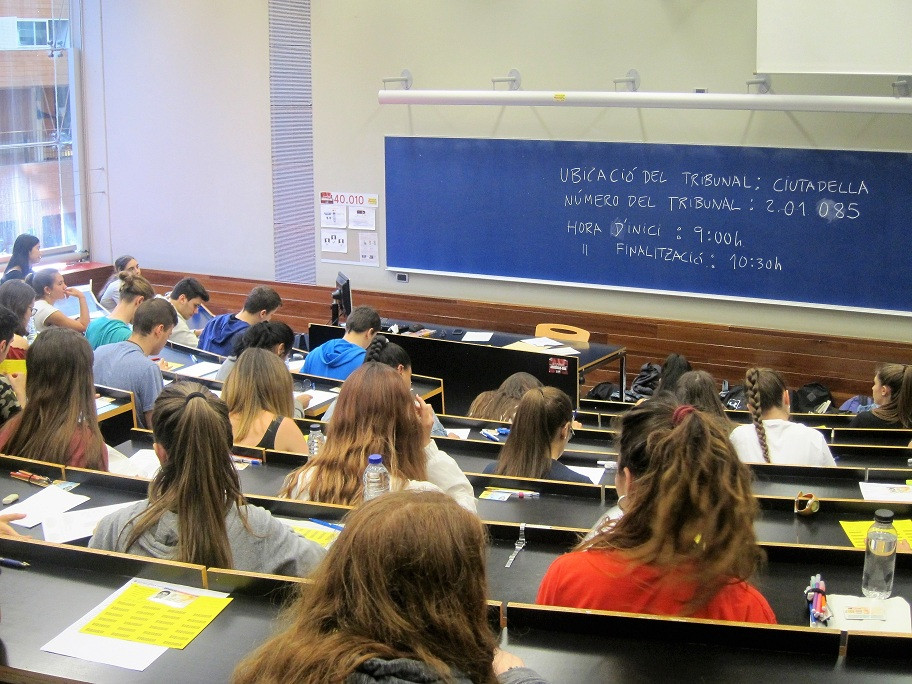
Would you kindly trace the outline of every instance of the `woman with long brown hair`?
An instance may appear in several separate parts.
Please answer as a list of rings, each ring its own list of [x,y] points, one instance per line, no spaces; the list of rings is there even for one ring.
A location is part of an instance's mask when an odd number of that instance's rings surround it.
[[[669,397],[657,397],[625,413],[621,423],[622,443],[618,460],[619,478],[623,478],[630,457],[647,462],[641,476],[625,480],[627,506],[622,518],[581,543],[573,552],[557,559],[547,571],[538,592],[538,603],[625,612],[676,615],[739,621],[775,623],[775,616],[764,597],[746,581],[755,571],[763,557],[752,528],[759,508],[752,494],[750,472],[738,458],[718,421],[688,405],[679,405]],[[640,434],[628,435],[627,449],[622,435],[629,430]],[[637,443],[640,447],[632,453],[626,450]]]
[[[347,515],[345,527],[309,584],[301,585],[296,601],[286,610],[284,629],[240,663],[234,674],[234,684],[295,682],[299,684],[397,682],[453,682],[457,684],[536,683],[543,681],[511,654],[497,651],[495,638],[487,620],[485,571],[487,551],[485,532],[479,520],[438,492],[396,492],[375,499]]]
[[[108,453],[98,427],[93,376],[93,351],[82,334],[63,328],[50,328],[38,336],[28,351],[28,372],[26,376],[26,389],[27,403],[24,409],[5,424],[0,432],[0,452],[72,466],[108,470]]]
[[[100,521],[89,543],[90,547],[211,566],[249,571],[303,576],[309,573],[326,554],[318,544],[298,536],[264,509],[246,504],[231,456],[232,432],[226,404],[204,387],[195,382],[176,382],[165,388],[154,404],[152,423],[156,454],[163,467],[150,484],[147,499],[115,512]]]
[[[877,368],[872,389],[873,398],[877,407],[870,411],[858,413],[850,423],[850,427],[885,428],[912,428],[912,365],[892,363],[882,365]]]
[[[272,351],[262,348],[248,348],[241,353],[224,386],[223,397],[228,406],[236,444],[301,453],[307,453],[307,442],[292,418],[294,410],[291,375],[279,356]]]
[[[780,373],[771,369],[752,367],[745,374],[745,390],[752,424],[739,426],[732,431],[731,440],[741,460],[745,462],[833,466],[837,465],[821,432],[804,425],[790,421],[790,396],[784,379]]]
[[[393,490],[409,488],[439,490],[451,496],[461,505],[472,512],[476,510],[473,490],[467,479],[453,459],[439,449],[430,436],[434,412],[423,400],[412,395],[395,369],[378,362],[367,362],[348,377],[340,391],[332,421],[328,423],[326,441],[316,458],[289,474],[280,493],[284,497],[355,506],[363,500],[362,477],[370,454],[380,454],[391,476]]]
[[[469,417],[508,422],[512,420],[519,403],[522,398],[529,389],[542,387],[542,383],[535,377],[528,373],[518,372],[506,378],[496,390],[489,390],[478,395],[472,403],[468,413]]]
[[[696,408],[718,418],[726,428],[730,430],[736,427],[728,417],[719,396],[718,388],[712,375],[705,370],[691,370],[682,374],[676,383],[674,394],[679,402],[692,405]]]
[[[497,461],[485,467],[483,472],[509,476],[567,481],[591,484],[591,480],[582,474],[577,473],[558,461],[573,433],[572,425],[573,411],[570,399],[563,391],[552,386],[527,390],[517,407],[508,438],[502,448]]]

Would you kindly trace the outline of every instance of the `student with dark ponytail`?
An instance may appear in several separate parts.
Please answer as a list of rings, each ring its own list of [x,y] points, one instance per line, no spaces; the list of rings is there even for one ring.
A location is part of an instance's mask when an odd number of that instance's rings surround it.
[[[870,411],[858,413],[850,422],[850,427],[875,428],[912,428],[912,365],[900,364],[884,364],[877,369],[872,390],[873,399],[878,406]]]
[[[101,305],[110,311],[115,308],[120,299],[121,289],[119,275],[124,272],[136,275],[141,275],[141,270],[137,260],[133,257],[129,255],[124,255],[117,258],[114,262],[114,271],[102,288],[102,293],[100,299]]]
[[[616,611],[775,624],[776,618],[766,599],[748,582],[763,558],[753,530],[759,507],[752,493],[750,471],[738,458],[718,420],[688,405],[679,405],[669,396],[659,396],[627,412],[622,419],[622,440],[631,438],[638,448],[623,447],[618,467],[627,470],[631,456],[643,461],[641,475],[626,482],[626,511],[621,518],[583,541],[574,551],[555,560],[541,581],[537,601],[541,604]]]
[[[572,470],[558,461],[573,433],[572,427],[573,411],[570,399],[562,390],[547,386],[528,390],[523,396],[516,410],[509,436],[501,449],[498,461],[485,467],[483,473],[490,474],[566,481],[592,484],[590,479]]]
[[[201,385],[191,382],[179,382],[167,386],[155,402],[152,423],[156,454],[163,467],[149,486],[148,499],[101,519],[89,543],[90,547],[205,565],[249,571],[304,576],[313,570],[326,553],[321,546],[298,536],[264,509],[246,504],[241,492],[237,472],[231,459],[232,431],[226,404]]]
[[[768,463],[831,466],[837,465],[821,432],[789,420],[790,399],[786,384],[780,373],[770,369],[753,367],[745,373],[745,390],[752,424],[738,426],[731,434],[731,440],[741,460],[748,463]]]
[[[29,234],[19,234],[14,242],[11,254],[2,278],[0,278],[0,284],[16,279],[25,279],[32,271],[32,266],[40,261],[41,257],[40,248],[40,242],[38,238]]]

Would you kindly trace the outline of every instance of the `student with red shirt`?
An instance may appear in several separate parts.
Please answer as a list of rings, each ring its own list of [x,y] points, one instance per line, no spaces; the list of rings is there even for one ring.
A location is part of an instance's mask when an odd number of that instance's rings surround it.
[[[688,405],[679,406],[671,397],[652,399],[626,413],[621,420],[618,482],[626,491],[624,515],[612,525],[602,528],[571,552],[557,559],[547,571],[538,591],[537,603],[591,609],[765,623],[776,623],[775,615],[764,597],[747,581],[763,558],[752,527],[759,508],[751,492],[749,469],[742,464],[718,421]]]

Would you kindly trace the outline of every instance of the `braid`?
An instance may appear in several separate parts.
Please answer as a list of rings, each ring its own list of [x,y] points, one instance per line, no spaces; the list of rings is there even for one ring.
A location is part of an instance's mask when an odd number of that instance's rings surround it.
[[[388,339],[384,335],[376,334],[371,341],[366,350],[364,362],[375,361],[380,361],[379,357],[388,343]]]
[[[746,374],[745,381],[746,392],[750,414],[760,444],[764,459],[767,463],[771,463],[766,432],[761,417],[762,411],[759,384],[760,368],[753,367],[748,370]]]

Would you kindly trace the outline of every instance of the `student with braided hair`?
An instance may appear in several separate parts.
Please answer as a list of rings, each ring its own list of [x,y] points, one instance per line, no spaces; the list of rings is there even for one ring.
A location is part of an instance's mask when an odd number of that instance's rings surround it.
[[[825,439],[820,432],[802,424],[794,423],[789,420],[790,398],[785,382],[780,373],[770,369],[753,367],[746,372],[745,388],[752,424],[738,426],[731,434],[731,440],[741,460],[748,463],[767,463],[830,466],[836,465]]]
[[[776,618],[766,599],[748,582],[763,558],[753,530],[759,507],[752,493],[750,470],[738,459],[719,421],[689,405],[678,405],[671,396],[659,396],[627,412],[622,419],[618,482],[626,491],[624,516],[580,543],[574,551],[555,560],[541,582],[536,601],[541,604],[616,611],[775,624]],[[633,457],[642,473],[633,479],[630,469]]]
[[[247,504],[241,491],[237,472],[231,459],[232,431],[227,405],[203,386],[190,381],[170,384],[155,401],[152,420],[155,452],[163,467],[149,485],[147,499],[112,513],[100,521],[89,543],[90,547],[203,565],[257,572],[305,576],[313,570],[325,555],[324,549],[314,542],[301,538],[263,508]]]
[[[873,399],[877,406],[873,410],[857,414],[850,422],[850,427],[875,428],[912,428],[912,365],[898,364],[884,364],[877,369],[872,390]]]

